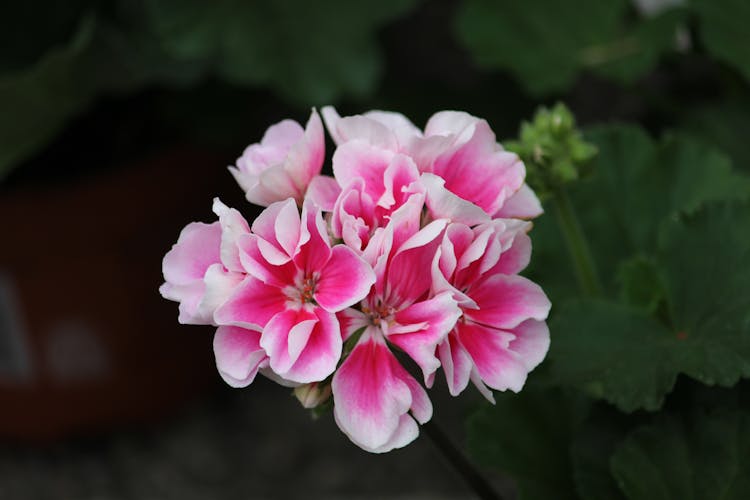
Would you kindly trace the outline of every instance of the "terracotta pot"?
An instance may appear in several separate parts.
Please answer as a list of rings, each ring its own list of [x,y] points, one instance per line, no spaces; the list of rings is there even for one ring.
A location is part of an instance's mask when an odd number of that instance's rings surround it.
[[[211,346],[213,328],[178,325],[176,304],[160,298],[157,289],[161,282],[161,260],[185,224],[193,220],[211,220],[211,198],[224,190],[241,196],[224,167],[225,161],[212,154],[182,148],[75,184],[42,189],[21,188],[0,198],[4,237],[0,251],[0,436],[16,438],[44,439],[154,420],[178,407],[217,380]]]

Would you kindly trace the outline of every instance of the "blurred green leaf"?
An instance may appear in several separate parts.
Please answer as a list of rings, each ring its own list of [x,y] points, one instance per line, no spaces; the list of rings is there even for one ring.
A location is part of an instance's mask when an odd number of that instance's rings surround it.
[[[570,194],[596,259],[601,276],[615,276],[619,262],[634,255],[653,253],[656,247],[658,230],[663,220],[681,211],[694,211],[704,203],[712,201],[743,199],[750,197],[750,179],[732,171],[730,160],[723,154],[697,141],[674,135],[656,142],[638,127],[616,125],[593,128],[585,136],[599,148],[599,155],[594,159],[593,174],[590,179],[578,183],[571,189]]]
[[[620,285],[620,298],[623,303],[641,308],[650,313],[655,312],[658,305],[664,298],[664,288],[660,277],[657,263],[651,258],[644,256],[637,256],[621,263],[617,273],[617,280]]]
[[[699,20],[700,35],[707,49],[718,58],[739,70],[746,80],[750,80],[750,32],[747,27],[750,22],[750,3],[745,0],[690,0],[690,5],[697,15]]]
[[[32,67],[16,72],[0,75],[0,109],[4,109],[0,121],[0,178],[11,167],[35,152],[54,136],[67,121],[85,108],[97,97],[103,94],[131,91],[145,84],[158,82],[182,85],[193,82],[199,73],[193,65],[168,59],[160,49],[134,33],[101,20],[92,14],[84,17],[73,37],[66,45],[52,49]]]
[[[672,387],[678,374],[683,373],[706,384],[733,385],[742,377],[750,377],[750,295],[747,291],[750,273],[750,204],[720,204],[707,206],[695,213],[670,221],[663,227],[657,256],[670,316],[659,322],[642,309],[605,301],[588,300],[576,301],[563,306],[551,323],[552,339],[550,354],[552,376],[561,384],[578,386],[594,396],[606,399],[626,412],[641,408],[656,410]]]
[[[685,115],[681,120],[681,129],[720,149],[732,157],[734,166],[746,172],[750,172],[750,150],[747,146],[747,125],[750,121],[750,101],[746,99],[729,99],[721,102],[687,109]]]
[[[88,81],[79,77],[78,67],[94,35],[95,29],[95,19],[90,16],[84,19],[72,39],[65,45],[49,52],[28,70],[0,75],[0,107],[3,111],[0,121],[0,177],[13,164],[19,161],[39,147],[57,132],[66,119],[82,106],[89,97]]]
[[[615,449],[633,425],[631,420],[605,408],[595,407],[571,442],[570,453],[573,466],[573,475],[578,494],[582,500],[620,500],[624,498],[617,485],[609,469],[609,460]]]
[[[644,311],[612,302],[597,300],[579,300],[564,305],[551,323],[552,340],[549,356],[552,375],[560,384],[578,386],[594,397],[605,399],[626,412],[640,408],[655,410],[661,406],[665,394],[671,391],[676,379],[677,371],[671,354],[676,341],[666,328]]]
[[[214,2],[195,0],[143,0],[149,25],[164,48],[175,58],[205,65],[230,82],[236,84],[269,85],[286,99],[305,106],[325,104],[344,94],[362,96],[372,91],[382,71],[381,55],[375,42],[375,31],[390,20],[402,14],[415,5],[418,0],[389,0],[373,3],[332,0],[305,2],[286,0],[270,2],[247,2],[239,0],[221,0]]]
[[[587,409],[588,402],[574,395],[569,396],[559,391],[526,389],[520,394],[496,394],[497,405],[493,406],[484,406],[470,417],[467,424],[467,445],[470,452],[479,462],[508,474],[516,481],[522,500],[575,499],[568,448],[572,433],[580,424]]]
[[[564,90],[571,85],[580,69],[589,69],[619,81],[630,82],[652,68],[660,55],[674,44],[675,29],[683,21],[684,13],[679,10],[668,11],[654,18],[632,20],[628,18],[629,4],[626,0],[581,0],[574,5],[553,0],[500,1],[482,0],[465,0],[457,20],[457,30],[460,41],[468,48],[479,65],[493,69],[509,69],[531,93],[538,94]]]
[[[746,499],[750,494],[750,417],[746,412],[721,410],[711,413],[697,411],[691,418],[672,416],[662,416],[653,423],[637,429],[619,445],[611,459],[611,470],[626,497],[631,500],[677,500]]]
[[[680,220],[670,220],[660,235],[660,263],[665,275],[665,281],[673,328],[682,347],[676,351],[678,366],[690,376],[706,384],[733,385],[741,377],[750,376],[750,293],[747,288],[750,283],[750,204],[722,204],[708,206],[693,215],[687,215]]]

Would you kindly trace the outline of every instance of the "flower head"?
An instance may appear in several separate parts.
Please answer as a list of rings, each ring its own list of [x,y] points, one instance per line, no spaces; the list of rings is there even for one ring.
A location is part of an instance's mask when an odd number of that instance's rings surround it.
[[[217,324],[213,347],[220,376],[232,387],[247,387],[259,373],[293,390],[303,406],[321,411],[332,406],[337,425],[358,447],[378,453],[404,446],[418,437],[420,425],[431,419],[433,408],[426,391],[442,367],[451,395],[460,394],[471,380],[490,401],[494,390],[521,390],[528,373],[545,357],[550,338],[545,321],[551,305],[539,286],[519,275],[530,259],[529,220],[542,213],[540,202],[524,181],[525,167],[516,155],[502,149],[486,121],[463,112],[447,111],[436,113],[421,130],[399,113],[376,111],[344,118],[329,106],[321,111],[336,148],[332,157],[333,177],[319,175],[323,160],[323,127],[314,110],[305,129],[289,119],[270,127],[260,144],[250,146],[231,170],[251,201],[268,207],[249,226],[238,212],[216,201],[213,208],[220,221],[188,225],[164,260],[163,296],[180,302],[180,322]],[[421,377],[412,377],[408,367],[421,371]]]

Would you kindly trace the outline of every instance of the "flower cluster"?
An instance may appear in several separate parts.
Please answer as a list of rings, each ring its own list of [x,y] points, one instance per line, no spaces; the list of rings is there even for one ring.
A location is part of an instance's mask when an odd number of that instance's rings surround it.
[[[370,452],[383,452],[409,444],[418,434],[418,424],[430,420],[433,408],[424,387],[431,387],[441,366],[451,395],[460,394],[471,382],[491,401],[491,389],[520,391],[529,372],[545,358],[550,338],[545,321],[551,305],[540,287],[518,274],[530,261],[529,220],[541,214],[540,202],[524,182],[525,167],[516,155],[501,148],[487,122],[462,112],[444,111],[433,115],[422,132],[401,114],[377,111],[344,118],[328,106],[321,111],[336,148],[332,157],[333,177],[320,175],[325,158],[323,121],[314,109],[305,128],[288,119],[269,128],[260,143],[249,146],[230,169],[250,202],[267,207],[251,224],[216,198],[213,209],[219,220],[210,224],[190,223],[164,258],[162,296],[179,302],[180,323],[217,325],[213,349],[219,373],[231,387],[249,386],[258,372],[286,386],[295,387],[295,393],[306,409],[332,403],[337,426],[356,444]],[[422,384],[401,364],[404,360],[421,373]]]

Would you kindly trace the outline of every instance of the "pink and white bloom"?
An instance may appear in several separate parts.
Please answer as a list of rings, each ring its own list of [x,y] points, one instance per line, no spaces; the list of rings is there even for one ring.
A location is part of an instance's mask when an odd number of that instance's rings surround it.
[[[432,407],[423,388],[399,363],[386,344],[386,340],[406,353],[421,369],[426,379],[440,367],[434,351],[452,328],[460,315],[460,311],[450,291],[430,295],[430,268],[447,221],[439,220],[419,228],[424,196],[418,193],[412,195],[406,203],[392,214],[390,222],[369,244],[363,255],[374,267],[377,279],[375,285],[360,306],[360,310],[349,309],[342,314],[346,317],[345,338],[364,328],[352,351],[334,375],[332,386],[335,404],[334,411],[337,424],[354,442],[368,451],[381,452],[406,445],[418,435],[417,422],[424,423],[431,417]]]
[[[164,297],[180,302],[180,322],[217,325],[213,346],[219,375],[232,387],[246,387],[259,373],[289,388],[306,409],[332,403],[336,424],[353,442],[367,451],[381,453],[407,445],[419,435],[419,425],[431,419],[433,408],[424,386],[431,387],[439,368],[443,368],[451,395],[462,393],[471,380],[491,402],[493,389],[520,391],[529,372],[542,361],[550,344],[546,320],[551,305],[540,287],[518,274],[530,261],[529,221],[543,212],[534,192],[524,182],[525,168],[517,156],[502,149],[486,121],[463,112],[443,111],[432,116],[422,131],[400,113],[377,111],[341,118],[333,107],[325,107],[321,112],[336,146],[330,165],[334,176],[320,175],[324,157],[323,125],[314,109],[305,128],[288,119],[269,128],[260,143],[249,146],[231,170],[251,202],[268,207],[249,225],[239,212],[215,200],[214,211],[220,219],[212,224],[193,223],[187,226],[163,261],[165,281],[160,290]],[[422,382],[410,374],[402,362],[419,367]]]
[[[492,400],[492,396],[485,386],[502,391],[509,389],[517,393],[523,386],[528,373],[542,361],[549,347],[549,334],[545,321],[551,305],[541,288],[526,278],[517,275],[529,262],[531,243],[526,233],[530,224],[518,221],[495,220],[491,223],[470,228],[466,225],[454,223],[447,227],[438,256],[433,263],[433,288],[438,291],[451,290],[463,313],[448,337],[438,348],[438,355],[445,373],[450,393],[456,395],[463,391],[471,379],[483,394]]]
[[[246,194],[246,198],[252,203],[263,206],[267,206],[274,202],[292,198],[301,206],[306,191],[313,178],[320,174],[325,154],[325,146],[322,122],[314,108],[304,129],[294,120],[284,120],[268,128],[260,143],[249,145],[234,166],[228,168]]]
[[[274,373],[286,380],[299,383],[317,382],[324,379],[334,371],[341,356],[342,338],[336,313],[356,303],[366,296],[376,278],[370,266],[345,245],[331,246],[319,208],[311,204],[304,204],[301,218],[293,199],[272,204],[253,222],[252,233],[242,237],[240,259],[248,275],[223,305],[215,313],[216,323],[263,331],[258,344],[269,356],[269,366]]]
[[[160,292],[164,298],[180,302],[178,322],[185,324],[214,324],[213,314],[217,307],[223,303],[234,288],[242,279],[244,272],[238,260],[237,238],[240,234],[249,232],[248,224],[237,211],[228,208],[217,199],[214,202],[214,211],[220,219],[212,224],[198,223],[191,223],[182,230],[177,242],[163,259],[163,274],[166,282],[160,287]]]

